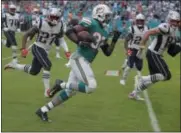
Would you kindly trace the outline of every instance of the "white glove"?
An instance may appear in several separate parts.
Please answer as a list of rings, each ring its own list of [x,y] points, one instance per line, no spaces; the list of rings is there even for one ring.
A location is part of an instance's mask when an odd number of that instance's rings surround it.
[[[17,32],[21,32],[21,30],[19,29],[17,29]]]
[[[143,59],[143,50],[141,49],[139,50],[138,51],[136,55],[137,58],[139,59]]]
[[[9,30],[6,26],[5,28],[4,26],[3,31],[8,31]]]

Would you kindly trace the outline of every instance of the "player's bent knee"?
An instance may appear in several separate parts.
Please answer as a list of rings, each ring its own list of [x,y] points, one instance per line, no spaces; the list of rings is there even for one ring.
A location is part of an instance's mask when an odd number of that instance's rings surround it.
[[[40,71],[31,71],[30,69],[30,74],[35,76],[35,75],[39,74]]]
[[[172,77],[170,71],[165,78],[165,80],[170,80],[171,78]]]
[[[44,67],[44,70],[50,71],[52,66],[52,64],[48,64],[50,65],[46,67]]]

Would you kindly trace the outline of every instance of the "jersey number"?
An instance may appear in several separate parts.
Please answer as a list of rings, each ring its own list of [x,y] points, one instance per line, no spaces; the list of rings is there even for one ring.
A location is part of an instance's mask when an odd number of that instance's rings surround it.
[[[93,37],[97,38],[96,39],[96,43],[94,45],[93,43],[91,44],[92,48],[97,49],[99,47],[103,40],[105,40],[105,37],[101,36],[101,34],[97,32],[95,32],[94,34],[93,32]]]
[[[167,39],[165,46],[165,48],[171,43],[172,43],[174,38],[171,36],[170,35]]]
[[[38,37],[38,40],[36,40],[42,43],[47,43],[47,41],[50,37],[51,39],[51,40],[49,44],[50,44],[54,41],[57,34],[50,34],[46,32],[42,32],[42,30]]]
[[[142,39],[142,37],[138,36],[136,36],[134,40],[133,44],[139,45]]]
[[[11,27],[12,26],[16,26],[17,24],[17,20],[15,19],[9,19]]]

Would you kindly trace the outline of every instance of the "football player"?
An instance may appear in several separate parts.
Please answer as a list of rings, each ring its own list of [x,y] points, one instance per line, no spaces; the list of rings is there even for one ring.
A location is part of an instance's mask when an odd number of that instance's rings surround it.
[[[146,55],[149,70],[150,74],[146,76],[142,76],[140,79],[137,75],[135,78],[135,89],[129,94],[129,98],[132,98],[138,100],[143,100],[143,99],[139,97],[139,93],[143,91],[153,84],[160,81],[167,81],[171,79],[171,73],[165,61],[162,56],[165,50],[168,48],[167,52],[172,56],[174,56],[178,54],[181,50],[181,49],[180,45],[176,43],[175,35],[179,24],[180,18],[180,14],[177,12],[173,11],[168,17],[168,22],[166,23],[162,23],[157,27],[153,29],[148,30],[144,35],[144,36],[140,44],[140,50],[138,55],[137,53],[137,57],[140,58],[142,53],[142,51],[145,47],[145,45],[149,37],[149,36],[154,35],[156,36],[149,46]]]
[[[67,30],[66,34],[68,38],[78,45],[77,48],[76,52],[72,53],[71,57],[70,58],[71,70],[69,75],[68,82],[65,82],[61,80],[57,79],[54,86],[51,89],[50,94],[51,98],[57,91],[62,90],[59,95],[55,97],[46,105],[37,110],[36,114],[44,121],[49,121],[48,118],[47,112],[51,111],[50,110],[66,101],[78,91],[83,93],[87,93],[87,94],[91,93],[97,88],[97,84],[93,71],[91,67],[91,64],[94,60],[98,52],[98,49],[101,48],[103,52],[106,56],[110,56],[114,49],[116,43],[120,35],[120,33],[115,31],[112,41],[113,42],[109,45],[106,40],[108,39],[108,34],[104,28],[110,20],[112,12],[108,6],[103,4],[100,4],[95,7],[94,8],[92,14],[92,18],[83,18],[81,22],[77,25],[72,28]],[[84,31],[85,31],[89,32],[89,34],[86,38],[93,41],[80,41],[77,36],[79,32]]]
[[[27,64],[24,64],[10,63],[5,66],[5,69],[12,68],[23,71],[27,73],[33,75],[37,75],[40,71],[42,67],[43,69],[43,73],[42,77],[45,89],[44,96],[46,97],[50,96],[48,94],[50,86],[50,72],[52,64],[49,58],[48,57],[48,52],[51,48],[52,43],[54,42],[55,38],[59,37],[59,41],[62,41],[63,36],[62,35],[63,29],[63,25],[61,21],[59,21],[60,17],[60,13],[57,8],[53,8],[49,10],[49,15],[47,15],[47,18],[43,19],[39,19],[41,20],[37,23],[30,29],[24,34],[22,42],[21,55],[24,57],[26,57],[28,53],[28,51],[26,47],[26,43],[28,38],[33,36],[36,34],[38,34],[33,46],[32,47],[33,60],[31,65]]]
[[[11,61],[16,62],[17,62],[17,43],[16,39],[15,34],[16,31],[20,29],[18,29],[19,17],[17,13],[16,15],[16,6],[14,4],[10,4],[12,5],[9,5],[9,10],[8,12],[4,14],[3,19],[3,28],[4,34],[7,40],[6,41],[6,47],[10,48],[11,46],[12,50],[12,56],[13,60]]]
[[[136,16],[135,25],[133,25],[129,27],[128,36],[126,38],[124,43],[125,49],[127,52],[128,58],[127,65],[124,70],[123,73],[122,79],[120,80],[120,84],[125,85],[125,82],[128,75],[131,69],[135,66],[136,67],[138,76],[141,76],[141,71],[143,67],[143,60],[138,58],[137,57],[136,55],[140,48],[139,45],[142,39],[144,34],[148,29],[148,28],[145,24],[145,16],[141,13]]]
[[[56,58],[61,58],[59,52],[60,50],[60,46],[64,49],[66,58],[69,59],[69,58],[71,54],[69,51],[67,44],[64,39],[63,37],[61,41],[60,42],[58,38],[55,39],[56,51]],[[60,19],[61,23],[63,23],[64,27],[64,33],[66,30],[66,26],[65,22],[61,19]],[[59,10],[61,15],[61,18],[63,17],[63,12],[60,8]]]
[[[39,20],[40,18],[40,13],[39,9],[35,8],[34,8],[32,12],[32,26],[36,24]]]

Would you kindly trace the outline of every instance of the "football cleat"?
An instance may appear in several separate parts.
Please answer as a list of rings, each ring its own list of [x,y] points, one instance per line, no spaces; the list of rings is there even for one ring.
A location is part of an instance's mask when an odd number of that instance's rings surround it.
[[[50,92],[50,89],[46,89],[44,93],[44,97],[49,98],[50,96],[49,97]]]
[[[141,97],[137,94],[133,92],[131,93],[127,96],[131,99],[137,100],[140,101],[144,101],[144,98]]]
[[[40,117],[41,120],[46,122],[50,122],[52,121],[48,119],[48,117],[47,112],[42,112],[41,109],[39,109],[36,111],[36,115],[39,117]]]
[[[49,93],[49,97],[52,98],[55,94],[61,90],[62,90],[61,86],[60,85],[63,81],[59,79],[56,79],[54,86],[50,89],[48,93]]]
[[[11,69],[15,69],[15,63],[13,62],[11,62],[9,63],[4,66],[4,70]]]

